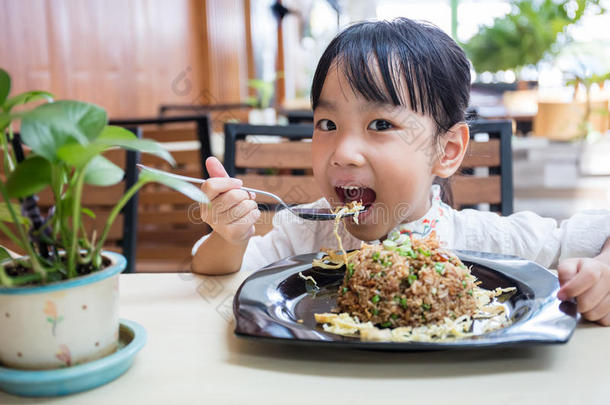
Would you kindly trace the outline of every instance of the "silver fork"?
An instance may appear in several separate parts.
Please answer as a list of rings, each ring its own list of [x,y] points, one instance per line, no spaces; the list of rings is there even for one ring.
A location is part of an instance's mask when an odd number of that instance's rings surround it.
[[[294,208],[285,203],[280,197],[275,194],[269,192],[247,187],[241,187],[242,190],[268,196],[274,199],[296,216],[309,220],[332,220],[336,218],[336,214],[333,214],[329,208]],[[179,179],[193,183],[202,184],[206,182],[206,180],[197,178],[180,175],[165,171],[146,166],[141,164],[136,164],[140,169],[160,173]],[[353,216],[354,213],[343,214],[344,217]]]

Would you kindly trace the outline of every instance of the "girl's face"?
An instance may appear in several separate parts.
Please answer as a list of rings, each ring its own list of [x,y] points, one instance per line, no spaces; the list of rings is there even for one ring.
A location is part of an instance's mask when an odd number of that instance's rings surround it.
[[[429,208],[429,191],[434,178],[433,168],[437,157],[433,122],[430,117],[417,114],[406,107],[368,101],[352,89],[340,69],[334,66],[329,69],[314,116],[313,153],[313,169],[316,180],[326,199],[335,207],[350,201],[361,201],[368,209],[358,217],[360,224],[356,225],[351,219],[345,221],[348,232],[362,240],[368,241],[382,238],[399,223],[412,221],[423,216]]]

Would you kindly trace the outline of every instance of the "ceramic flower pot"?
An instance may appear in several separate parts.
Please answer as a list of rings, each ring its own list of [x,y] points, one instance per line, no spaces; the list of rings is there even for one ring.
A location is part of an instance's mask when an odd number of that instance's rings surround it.
[[[117,349],[119,328],[118,305],[119,298],[118,283],[119,274],[126,267],[126,260],[122,255],[111,252],[103,252],[103,256],[112,262],[104,269],[88,275],[64,281],[41,286],[10,288],[0,288],[0,365],[11,368],[28,369],[49,369],[67,367],[86,362],[108,355]]]
[[[533,122],[533,132],[535,136],[541,136],[546,137],[552,140],[564,141],[569,140],[582,135],[583,131],[582,125],[585,117],[586,106],[586,102],[573,102],[569,103],[555,102],[544,102],[540,101],[538,104],[538,110]],[[608,128],[608,113],[601,113],[608,110],[608,100],[601,100],[597,101],[592,101],[590,105],[591,111],[589,122],[594,130],[604,133]]]

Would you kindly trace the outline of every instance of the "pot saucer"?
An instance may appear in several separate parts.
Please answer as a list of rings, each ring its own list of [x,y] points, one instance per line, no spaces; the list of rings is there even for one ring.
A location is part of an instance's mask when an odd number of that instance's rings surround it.
[[[16,395],[32,397],[59,396],[71,394],[91,389],[107,383],[117,378],[129,369],[136,355],[146,343],[146,331],[140,324],[121,318],[119,330],[119,347],[117,351],[105,357],[89,362],[70,367],[50,370],[23,370],[0,367],[0,390]]]

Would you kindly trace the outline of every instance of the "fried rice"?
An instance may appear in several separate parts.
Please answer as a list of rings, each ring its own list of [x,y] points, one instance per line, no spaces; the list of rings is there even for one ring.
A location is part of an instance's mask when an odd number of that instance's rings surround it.
[[[410,327],[439,323],[447,319],[457,319],[464,316],[472,316],[477,310],[477,303],[473,293],[476,287],[474,278],[467,267],[453,254],[440,248],[435,235],[419,240],[401,235],[401,244],[389,239],[378,245],[365,245],[349,259],[343,282],[339,289],[337,302],[339,311],[355,317],[361,322],[370,322],[383,328]]]

